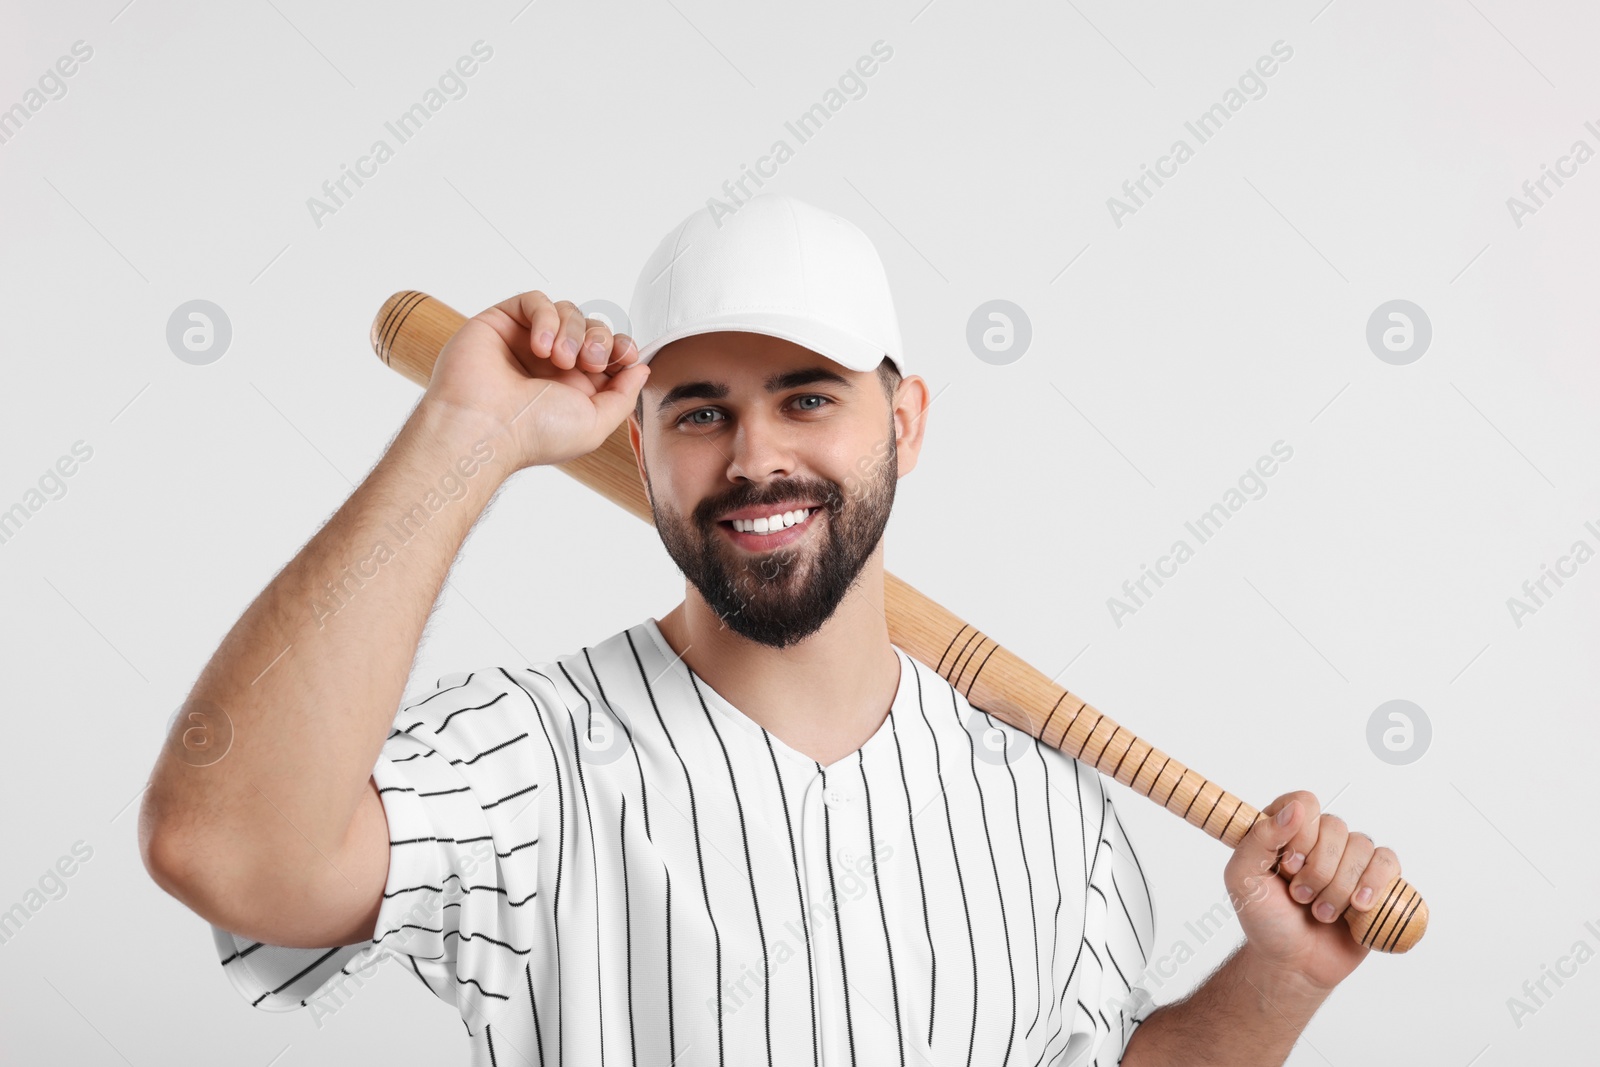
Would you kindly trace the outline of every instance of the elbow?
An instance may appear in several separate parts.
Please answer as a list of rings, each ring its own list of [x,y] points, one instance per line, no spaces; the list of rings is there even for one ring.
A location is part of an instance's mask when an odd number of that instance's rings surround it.
[[[139,838],[141,859],[150,878],[166,893],[202,919],[225,929],[238,929],[257,895],[248,891],[252,880],[241,867],[239,859],[203,836],[161,826],[141,819]]]
[[[181,824],[178,811],[167,803],[157,783],[152,782],[141,802],[137,832],[140,857],[148,875],[164,891],[203,916],[207,915],[205,886],[215,879],[206,877],[207,872],[214,873],[224,867],[215,850],[204,844],[199,835]]]
[[[240,936],[282,946],[321,946],[330,942],[305,939],[293,922],[317,913],[301,865],[279,863],[272,858],[281,854],[270,844],[262,844],[236,828],[192,824],[192,820],[160,816],[160,800],[147,800],[141,810],[138,836],[141,859],[149,876],[162,890],[203,921]]]
[[[148,792],[140,808],[138,826],[138,844],[141,860],[150,878],[167,893],[185,903],[190,904],[190,894],[184,889],[192,869],[191,859],[194,851],[182,842],[179,834],[162,822],[157,815],[157,809]]]

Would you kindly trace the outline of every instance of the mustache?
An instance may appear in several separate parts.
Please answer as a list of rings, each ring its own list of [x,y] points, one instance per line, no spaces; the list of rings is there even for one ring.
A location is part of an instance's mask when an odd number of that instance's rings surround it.
[[[760,491],[748,491],[705,501],[696,510],[695,518],[699,526],[708,527],[714,524],[717,516],[739,508],[776,504],[797,498],[816,500],[822,507],[835,512],[843,498],[839,488],[831,483],[816,485],[793,482],[775,484]]]

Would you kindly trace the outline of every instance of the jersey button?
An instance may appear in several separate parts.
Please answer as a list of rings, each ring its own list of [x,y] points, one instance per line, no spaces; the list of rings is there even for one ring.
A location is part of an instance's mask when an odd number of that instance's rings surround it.
[[[838,787],[829,787],[824,794],[825,803],[834,810],[841,810],[849,803],[851,798],[848,792]]]

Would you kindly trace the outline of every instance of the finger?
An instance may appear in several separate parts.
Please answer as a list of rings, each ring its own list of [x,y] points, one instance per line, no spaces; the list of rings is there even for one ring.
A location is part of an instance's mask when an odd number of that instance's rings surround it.
[[[556,332],[560,326],[560,313],[555,304],[541,291],[534,291],[532,295],[536,297],[530,317],[529,332],[531,350],[537,357],[547,360],[551,358]]]
[[[1299,872],[1316,842],[1321,812],[1320,804],[1315,794],[1303,789],[1285,795],[1284,799],[1292,798],[1298,802],[1303,814],[1298,831],[1286,846],[1282,868],[1288,874],[1293,875]]]
[[[1241,870],[1275,873],[1287,844],[1299,830],[1303,815],[1303,807],[1293,800],[1293,794],[1285,794],[1264,808],[1236,849],[1235,856],[1241,858]]]
[[[561,300],[554,305],[560,313],[560,326],[556,333],[552,357],[552,361],[558,368],[571,370],[576,366],[587,325],[586,317],[571,301]]]
[[[1374,850],[1358,881],[1358,885],[1351,897],[1350,907],[1358,911],[1367,911],[1381,904],[1390,884],[1400,875],[1400,864],[1397,856],[1389,847],[1377,846]]]
[[[627,334],[618,333],[613,335],[612,352],[612,360],[607,369],[610,373],[615,373],[639,362],[639,351],[636,341]]]
[[[1279,796],[1261,810],[1247,835],[1256,837],[1263,847],[1270,847],[1272,853],[1266,865],[1254,864],[1255,868],[1276,875],[1291,851],[1291,844],[1302,833],[1306,819],[1306,798],[1315,799],[1313,795],[1305,791],[1293,791]]]
[[[1280,798],[1260,812],[1235,849],[1224,870],[1224,880],[1234,912],[1242,912],[1247,906],[1283,890],[1271,888],[1280,881],[1277,875],[1283,847],[1297,830],[1301,809],[1291,801]],[[1277,821],[1282,815],[1287,815],[1286,822]]]
[[[591,399],[596,409],[598,419],[605,425],[616,425],[632,413],[638,393],[650,373],[649,365],[635,364],[610,377]]]
[[[1345,912],[1361,877],[1369,863],[1374,852],[1373,842],[1365,833],[1353,832],[1347,835],[1345,846],[1332,878],[1317,896],[1311,907],[1312,914],[1318,920],[1331,923]]]
[[[542,349],[537,339],[540,333],[554,329],[559,316],[543,291],[531,290],[505,299],[474,317],[495,329],[508,349],[519,357],[531,347],[535,354],[547,357],[549,353],[548,341]]]
[[[538,369],[539,360],[548,358],[549,348],[548,333],[558,325],[559,316],[546,295],[542,291],[532,290],[510,297],[492,306],[470,320],[482,324],[495,332],[515,366],[530,377],[545,377]],[[537,340],[541,334],[547,338],[542,347]]]
[[[1304,865],[1298,874],[1290,881],[1290,897],[1303,904],[1311,901],[1332,881],[1345,850],[1348,839],[1348,829],[1344,821],[1336,815],[1325,814],[1320,817],[1316,841],[1306,853]]]
[[[596,373],[603,372],[612,358],[613,337],[609,328],[602,320],[587,317],[581,352],[583,370]]]

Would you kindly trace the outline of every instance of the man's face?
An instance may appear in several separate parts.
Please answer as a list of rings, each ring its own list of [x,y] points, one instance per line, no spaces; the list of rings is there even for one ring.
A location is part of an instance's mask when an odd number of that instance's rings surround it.
[[[717,332],[676,341],[655,354],[643,401],[642,426],[637,446],[657,529],[671,558],[729,628],[751,640],[780,649],[810,636],[830,618],[879,544],[889,516],[900,471],[894,414],[875,371],[853,372],[815,352],[785,340],[747,332]],[[809,508],[811,513],[773,533],[742,532],[728,516],[770,516]]]

